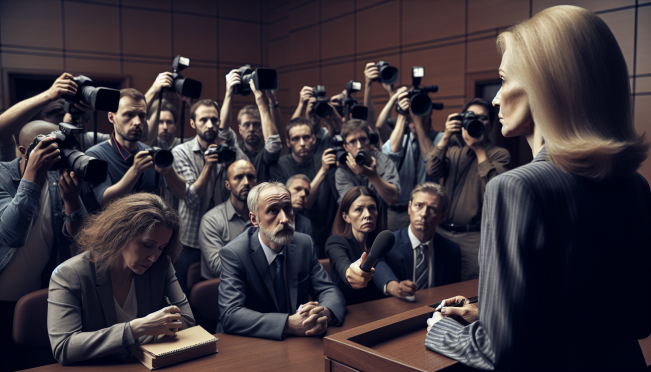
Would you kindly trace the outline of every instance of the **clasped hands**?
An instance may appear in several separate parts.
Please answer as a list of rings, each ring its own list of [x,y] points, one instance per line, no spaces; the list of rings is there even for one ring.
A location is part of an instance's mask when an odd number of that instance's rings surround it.
[[[428,325],[427,330],[428,334],[433,325],[445,317],[451,317],[463,325],[467,325],[477,320],[479,315],[478,312],[478,307],[474,304],[470,304],[467,298],[460,296],[456,296],[451,298],[443,300],[437,309],[440,308],[440,312],[435,312],[433,317],[427,320]],[[449,307],[463,301],[466,301],[463,307]]]
[[[301,306],[297,312],[288,317],[283,332],[285,334],[289,334],[297,336],[310,336],[319,335],[323,333],[327,330],[327,326],[331,319],[331,314],[328,308],[319,305],[318,301],[311,301]]]

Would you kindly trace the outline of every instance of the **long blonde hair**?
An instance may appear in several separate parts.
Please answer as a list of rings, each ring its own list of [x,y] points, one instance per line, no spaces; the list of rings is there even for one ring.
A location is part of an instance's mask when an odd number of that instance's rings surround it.
[[[508,47],[510,61],[508,74],[520,82],[528,95],[532,116],[535,124],[542,133],[550,160],[561,170],[597,181],[627,175],[635,172],[646,158],[649,146],[644,137],[637,134],[633,125],[629,78],[625,59],[613,34],[604,21],[591,12],[577,6],[556,6],[542,11],[530,19],[515,25],[497,37],[498,52],[503,56]]]

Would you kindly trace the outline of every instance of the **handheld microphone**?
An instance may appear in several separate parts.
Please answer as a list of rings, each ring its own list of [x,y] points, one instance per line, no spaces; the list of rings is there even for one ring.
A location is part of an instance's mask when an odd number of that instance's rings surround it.
[[[392,248],[395,242],[395,235],[390,230],[385,230],[380,233],[376,238],[365,261],[362,264],[360,268],[366,272],[370,272],[373,267],[379,259],[383,258]]]

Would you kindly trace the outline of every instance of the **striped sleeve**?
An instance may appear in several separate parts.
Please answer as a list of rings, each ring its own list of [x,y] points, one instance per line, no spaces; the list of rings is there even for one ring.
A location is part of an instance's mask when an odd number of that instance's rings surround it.
[[[479,320],[465,327],[449,317],[438,322],[431,328],[426,338],[425,347],[475,368],[490,370],[508,370],[517,366],[536,337],[536,324],[542,304],[544,257],[544,220],[536,199],[526,184],[518,178],[505,174],[492,180],[487,186],[482,219],[482,232],[479,258],[480,270],[479,293]]]

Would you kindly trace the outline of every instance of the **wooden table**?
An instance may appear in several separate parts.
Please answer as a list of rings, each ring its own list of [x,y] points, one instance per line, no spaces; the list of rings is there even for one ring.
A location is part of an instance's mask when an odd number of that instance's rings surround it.
[[[324,371],[323,337],[289,337],[282,341],[271,340],[224,334],[215,334],[219,339],[217,345],[219,353],[165,368],[164,370],[196,372],[203,371],[254,371],[272,370],[301,371]],[[478,291],[478,279],[465,282],[418,291],[416,297],[416,302],[411,303],[394,298],[388,298],[347,307],[346,317],[342,327],[330,327],[326,335],[331,335],[411,310],[438,303],[443,299],[459,295],[469,297],[476,296]],[[146,367],[134,360],[128,363],[116,365],[92,365],[64,366],[53,364],[32,369],[29,371],[60,372],[77,370],[90,371],[99,371],[142,372],[147,371]],[[427,327],[423,322],[423,336]]]

